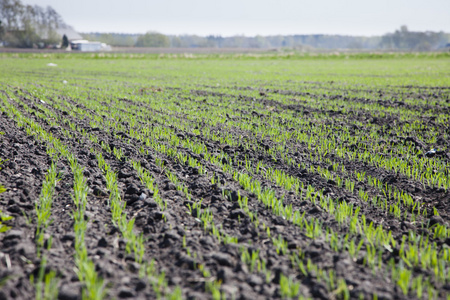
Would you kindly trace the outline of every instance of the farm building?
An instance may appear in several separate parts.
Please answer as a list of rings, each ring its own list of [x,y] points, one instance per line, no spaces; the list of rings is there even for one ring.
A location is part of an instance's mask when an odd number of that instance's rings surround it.
[[[111,49],[112,48],[104,43],[92,41],[82,40],[74,40],[76,41],[71,41],[70,45],[72,50],[85,52],[104,51],[110,51]]]

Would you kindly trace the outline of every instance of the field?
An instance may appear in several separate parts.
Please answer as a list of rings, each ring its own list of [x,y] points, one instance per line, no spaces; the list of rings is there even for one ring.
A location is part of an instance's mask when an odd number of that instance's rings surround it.
[[[450,58],[447,54],[309,55],[253,54],[142,55],[138,54],[3,54],[0,58],[0,299],[157,299],[450,299]]]

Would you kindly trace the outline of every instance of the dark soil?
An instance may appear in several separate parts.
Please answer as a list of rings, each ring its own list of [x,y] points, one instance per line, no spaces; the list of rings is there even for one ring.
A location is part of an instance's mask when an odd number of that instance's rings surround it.
[[[49,107],[54,112],[89,132],[94,132],[99,140],[124,151],[127,157],[139,162],[156,180],[162,198],[167,202],[167,209],[162,211],[129,162],[121,161],[77,132],[72,132],[74,139],[67,139],[61,129],[72,131],[70,127],[62,123],[57,127],[50,126],[35,114],[28,114],[23,107],[17,106],[20,111],[65,143],[84,168],[84,175],[90,188],[86,215],[89,220],[86,241],[89,256],[95,263],[97,272],[106,282],[107,298],[155,299],[156,295],[150,279],[139,277],[139,265],[125,249],[125,242],[111,219],[106,182],[92,149],[100,151],[108,164],[118,173],[119,187],[123,200],[127,202],[126,211],[129,218],[135,217],[135,230],[145,236],[145,261],[154,260],[159,273],[164,272],[170,289],[181,287],[183,298],[198,299],[209,299],[213,297],[206,289],[206,281],[221,280],[221,289],[229,298],[244,299],[266,299],[281,298],[280,273],[299,281],[301,294],[316,299],[334,299],[335,295],[315,275],[305,275],[292,266],[288,255],[278,254],[265,229],[254,225],[236,202],[237,194],[247,197],[250,210],[257,213],[261,221],[269,227],[272,237],[281,237],[288,242],[288,247],[292,253],[300,251],[321,269],[334,270],[337,277],[345,279],[350,291],[350,297],[356,299],[361,296],[368,300],[375,293],[379,299],[415,299],[412,295],[405,296],[386,274],[386,269],[375,273],[360,259],[352,259],[348,254],[334,251],[323,238],[310,239],[296,226],[275,215],[260,202],[255,195],[246,191],[228,174],[189,150],[180,148],[180,152],[196,158],[208,169],[208,174],[199,174],[198,170],[156,152],[140,140],[132,139],[131,143],[126,142],[129,138],[126,134],[115,132],[126,138],[122,139],[102,130],[90,128],[89,120],[75,119],[65,112]],[[0,236],[0,281],[4,281],[0,294],[0,299],[33,299],[35,290],[29,276],[37,273],[40,263],[36,253],[35,237],[36,225],[34,208],[51,159],[46,153],[46,145],[36,140],[3,113],[0,117],[0,144],[0,158],[7,159],[0,172],[0,182],[8,191],[0,195],[0,209],[15,218],[7,224],[13,228]],[[73,176],[68,162],[62,158],[58,162],[60,177],[54,199],[51,224],[46,232],[46,239],[52,238],[52,247],[44,252],[48,257],[48,270],[56,271],[58,278],[59,299],[81,299],[82,286],[74,270],[73,202],[72,197]],[[413,223],[399,221],[381,213],[336,184],[308,171],[284,165],[280,160],[274,160],[265,152],[228,147],[225,152],[235,154],[243,160],[247,158],[255,163],[259,161],[298,177],[305,183],[326,191],[334,198],[354,204],[376,225],[381,224],[392,232],[394,239],[399,240],[411,230],[429,234],[428,229]],[[238,244],[219,243],[199,222],[195,217],[187,213],[191,201],[169,181],[165,171],[175,173],[196,200],[203,199],[202,208],[210,207],[216,224],[222,224],[222,233],[238,238]],[[438,207],[442,213],[441,219],[433,221],[443,223],[450,221],[448,191],[428,188],[417,188],[418,182],[399,176],[390,182],[395,186],[409,191],[431,207]],[[285,197],[285,204],[292,204],[293,208],[339,233],[345,233],[348,228],[339,226],[335,220],[319,207],[301,199],[293,193],[285,191],[260,176],[256,178],[266,186],[272,186],[278,197]],[[251,271],[241,260],[241,246],[260,253],[272,275],[267,279],[260,273]],[[347,170],[364,170],[378,179],[393,176],[390,172],[356,162],[342,161]],[[225,148],[218,143],[199,136],[193,137],[182,131],[177,131],[178,137],[195,139],[208,145],[208,150],[220,152]],[[307,146],[292,143],[289,155],[295,160],[307,159]],[[267,100],[269,104],[283,110],[304,110],[302,106],[293,107]],[[398,249],[383,255],[383,262],[393,258],[399,260]],[[197,265],[203,265],[211,272],[211,278],[204,278]],[[448,291],[448,285],[436,285],[442,299]],[[38,100],[22,97],[23,101],[32,109]],[[442,247],[450,241],[441,241],[430,236],[430,240]],[[189,256],[183,246],[183,239],[195,257]],[[219,184],[211,184],[211,173],[219,178]],[[157,157],[165,162],[163,169],[156,164]],[[367,116],[359,113],[358,117],[367,122]],[[139,152],[140,147],[148,151],[146,156]],[[428,215],[419,220],[424,222],[433,217]],[[146,200],[138,197],[143,193],[147,195]],[[230,197],[223,197],[224,191],[229,192]],[[267,147],[274,146],[263,140]],[[416,270],[418,275],[426,271]],[[236,129],[235,136],[242,134]],[[196,95],[205,95],[195,90]],[[357,102],[362,99],[348,99]],[[390,106],[396,103],[383,103]]]

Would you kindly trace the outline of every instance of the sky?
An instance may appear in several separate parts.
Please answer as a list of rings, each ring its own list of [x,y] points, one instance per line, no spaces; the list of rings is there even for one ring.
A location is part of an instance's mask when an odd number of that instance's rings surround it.
[[[53,7],[62,17],[64,21],[79,32],[144,33],[148,31],[156,31],[165,34],[186,34],[231,36],[236,35],[254,36],[259,35],[322,34],[337,34],[367,36],[381,35],[399,29],[401,25],[407,25],[410,31],[441,31],[450,32],[450,0],[329,0],[230,0],[224,1],[202,0],[72,0],[21,0],[25,4]]]

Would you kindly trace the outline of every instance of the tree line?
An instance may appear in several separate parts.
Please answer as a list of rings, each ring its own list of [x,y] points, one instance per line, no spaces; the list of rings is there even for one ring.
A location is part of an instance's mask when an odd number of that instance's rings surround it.
[[[202,36],[194,35],[165,35],[161,33],[151,31],[144,34],[103,33],[87,33],[81,34],[85,39],[102,42],[113,46],[136,47],[192,48],[244,48],[267,49],[275,48],[320,49],[383,49],[425,51],[438,49],[447,46],[450,42],[450,34],[442,32],[434,32],[430,31],[422,32],[411,31],[405,26],[401,26],[400,30],[380,36],[366,37],[362,36],[330,35],[319,34],[311,35],[282,35],[264,36],[258,35],[253,37],[239,36],[224,37],[217,35]],[[60,43],[62,37],[57,34],[57,29],[67,27],[59,14],[50,5],[45,8],[35,5],[23,5],[20,0],[0,0],[0,44],[11,47],[43,47]]]
[[[450,40],[450,35],[443,32],[433,32],[429,31],[423,32],[414,32],[408,30],[407,26],[401,26],[401,28],[393,33],[389,33],[382,36],[380,44],[381,44],[383,48],[398,49],[408,49],[420,51],[427,51],[442,47],[449,46]]]
[[[35,46],[43,46],[60,42],[61,37],[56,34],[56,29],[60,27],[66,26],[61,17],[52,7],[48,6],[46,8],[36,5],[23,5],[20,0],[0,0],[0,40],[5,45],[12,47],[29,48]]]
[[[367,37],[363,36],[331,35],[318,34],[314,35],[286,35],[264,36],[259,35],[254,37],[238,36],[226,37],[210,35],[205,37],[196,35],[166,35],[156,32],[148,32],[144,34],[95,33],[88,33],[82,34],[85,39],[97,40],[114,46],[131,47],[153,47],[176,48],[251,48],[260,49],[281,48],[285,47],[290,48],[315,49],[366,49],[370,50],[381,49],[424,51],[435,50],[446,46],[450,41],[450,34],[442,32],[421,32],[409,31],[406,26],[402,26],[399,30],[380,36]]]

